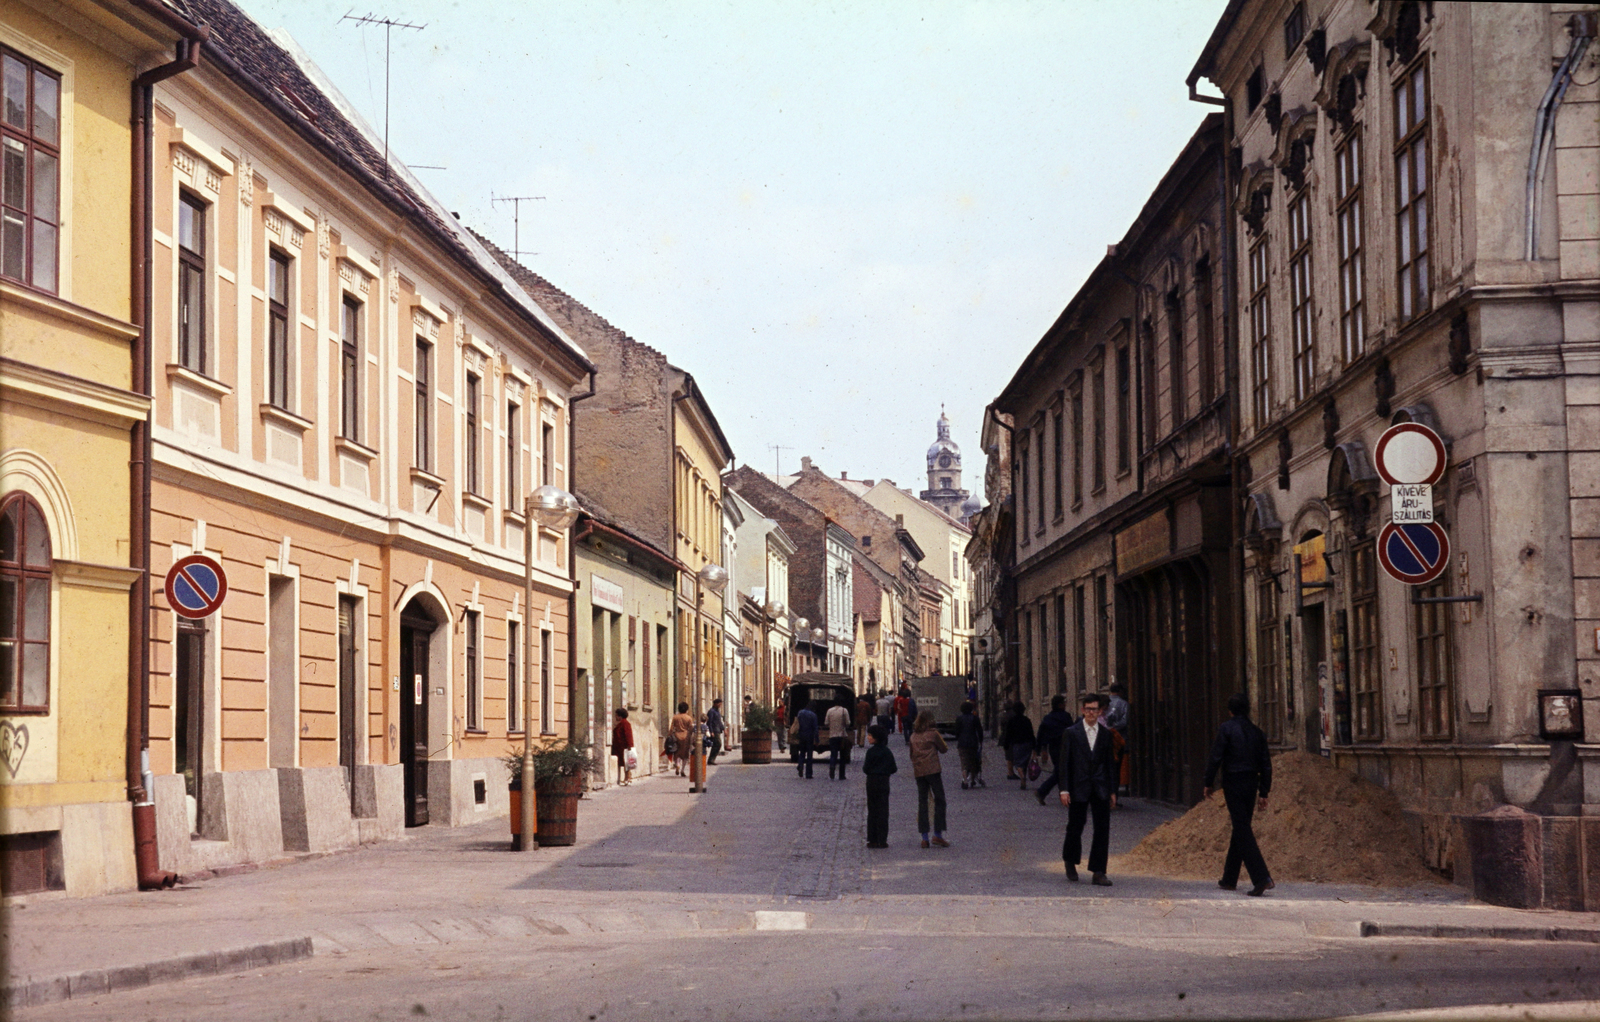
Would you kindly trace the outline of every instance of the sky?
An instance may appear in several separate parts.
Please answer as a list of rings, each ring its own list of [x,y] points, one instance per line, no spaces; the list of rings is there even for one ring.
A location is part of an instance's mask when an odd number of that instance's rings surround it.
[[[1225,3],[1164,0],[842,0],[540,0],[373,0],[358,9],[304,0],[241,0],[263,27],[286,29],[379,133],[385,122],[385,30],[341,19],[346,12],[426,26],[389,30],[389,148],[447,208],[573,297],[695,376],[741,463],[792,473],[804,455],[828,473],[926,486],[926,456],[942,406],[963,453],[965,487],[982,496],[981,420],[986,408],[1136,213],[1210,108],[1189,101],[1185,81]],[[507,196],[524,196],[517,225]]]

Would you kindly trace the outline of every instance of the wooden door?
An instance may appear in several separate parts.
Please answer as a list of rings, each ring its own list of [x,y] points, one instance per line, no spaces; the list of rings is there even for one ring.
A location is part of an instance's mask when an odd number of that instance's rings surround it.
[[[406,827],[428,824],[428,670],[432,623],[403,619],[401,641],[400,755],[403,768]]]

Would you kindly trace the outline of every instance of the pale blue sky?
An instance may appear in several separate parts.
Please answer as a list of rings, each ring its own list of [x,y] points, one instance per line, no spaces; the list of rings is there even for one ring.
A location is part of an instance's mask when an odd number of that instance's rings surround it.
[[[1111,243],[1115,243],[1209,108],[1188,101],[1184,81],[1225,4],[1157,0],[1109,2],[780,2],[374,0],[354,10],[428,25],[423,32],[393,31],[390,146],[415,173],[451,211],[508,249],[512,246],[511,206],[490,204],[490,194],[545,196],[521,207],[523,262],[699,379],[740,461],[771,472],[779,443],[786,473],[808,454],[824,469],[921,488],[940,404],[946,404],[967,468],[965,485],[981,495],[983,458],[976,442],[982,413]],[[263,26],[286,28],[373,125],[383,126],[384,31],[338,22],[347,8],[302,0],[242,0]]]

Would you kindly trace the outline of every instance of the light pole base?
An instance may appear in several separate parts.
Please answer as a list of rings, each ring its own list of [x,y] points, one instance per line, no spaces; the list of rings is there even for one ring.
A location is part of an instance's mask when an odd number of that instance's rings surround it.
[[[691,755],[689,765],[689,774],[691,782],[690,793],[699,793],[704,792],[706,784],[706,775],[707,765],[704,751],[700,751]]]

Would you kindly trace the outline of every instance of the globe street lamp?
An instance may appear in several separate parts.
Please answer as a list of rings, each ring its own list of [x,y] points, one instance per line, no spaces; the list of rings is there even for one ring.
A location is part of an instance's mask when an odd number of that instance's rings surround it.
[[[716,563],[707,563],[695,574],[696,594],[695,602],[697,626],[695,640],[695,709],[696,725],[695,738],[691,750],[691,793],[699,793],[705,791],[706,775],[704,700],[704,668],[702,651],[704,644],[700,619],[703,615],[703,588],[721,597],[729,578],[727,570]]]
[[[532,619],[535,525],[558,531],[569,528],[582,510],[577,498],[567,491],[552,485],[542,485],[528,495],[525,506],[525,581],[523,638],[524,708],[522,723],[524,735],[522,765],[520,849],[528,852],[534,848],[536,831],[532,723],[534,701],[532,659],[533,654]]]

